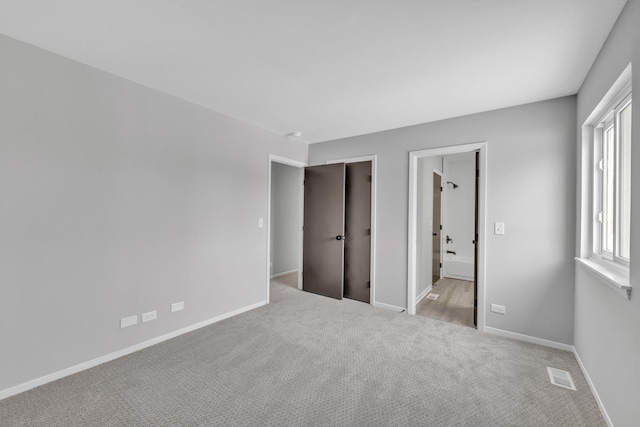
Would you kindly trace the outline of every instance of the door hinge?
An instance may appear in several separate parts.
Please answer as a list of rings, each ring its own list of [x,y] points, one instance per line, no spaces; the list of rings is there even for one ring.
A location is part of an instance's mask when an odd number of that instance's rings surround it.
[[[368,182],[372,182],[372,175],[369,175],[368,178]]]
[[[442,230],[443,228],[442,224],[440,224],[439,229]]]
[[[442,263],[439,264],[440,268],[442,268]]]
[[[369,280],[367,283],[367,288],[370,288],[371,287],[371,283]]]
[[[367,235],[369,235],[370,237],[371,233],[371,229],[369,229],[371,228],[367,229]]]
[[[443,187],[441,185],[440,189],[441,193],[443,191]]]

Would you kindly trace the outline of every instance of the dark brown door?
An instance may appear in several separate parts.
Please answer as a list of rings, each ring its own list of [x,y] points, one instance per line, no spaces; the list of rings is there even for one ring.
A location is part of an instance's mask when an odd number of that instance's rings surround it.
[[[368,303],[370,302],[370,272],[371,232],[371,161],[346,164],[345,195],[345,228],[344,289],[344,297]]]
[[[478,228],[479,206],[479,156],[480,152],[476,152],[475,155],[475,227],[473,244],[474,242],[474,324],[477,328],[477,309],[478,287]]]
[[[441,277],[440,273],[441,265],[441,194],[442,190],[441,183],[441,176],[434,172],[433,175],[433,211],[432,254],[432,283],[434,286]]]
[[[343,295],[344,225],[344,207],[345,163],[309,167],[305,168],[304,197],[303,260],[303,290],[332,298],[341,299]]]

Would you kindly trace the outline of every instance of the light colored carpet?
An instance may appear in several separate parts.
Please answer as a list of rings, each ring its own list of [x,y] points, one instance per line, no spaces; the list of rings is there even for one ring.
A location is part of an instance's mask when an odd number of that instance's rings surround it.
[[[327,425],[334,426],[605,426],[587,385],[571,353],[485,335],[475,330],[426,318],[394,313],[350,300],[337,301],[276,284],[272,288],[272,304],[223,321],[94,368],[0,401],[0,425],[5,426],[314,426]],[[550,385],[546,365],[570,371],[576,384],[577,392]]]

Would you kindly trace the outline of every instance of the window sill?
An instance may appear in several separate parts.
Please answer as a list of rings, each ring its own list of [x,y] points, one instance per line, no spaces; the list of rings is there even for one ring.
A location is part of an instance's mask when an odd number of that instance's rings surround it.
[[[575,259],[578,266],[579,266],[599,279],[607,285],[628,299],[631,298],[632,285],[631,287],[628,273],[612,268],[606,266],[593,260],[585,258],[580,258],[576,257]]]

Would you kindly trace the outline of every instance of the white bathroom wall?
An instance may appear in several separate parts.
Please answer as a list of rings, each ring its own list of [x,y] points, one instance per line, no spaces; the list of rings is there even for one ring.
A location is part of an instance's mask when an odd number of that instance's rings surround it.
[[[475,151],[452,155],[444,156],[443,199],[443,213],[442,217],[443,229],[443,258],[448,250],[456,252],[456,259],[466,259],[473,258],[474,253],[475,217]],[[445,184],[449,181],[459,185],[455,190],[451,184]],[[445,239],[447,235],[454,241],[447,244]]]

